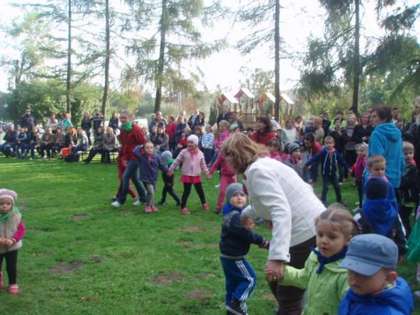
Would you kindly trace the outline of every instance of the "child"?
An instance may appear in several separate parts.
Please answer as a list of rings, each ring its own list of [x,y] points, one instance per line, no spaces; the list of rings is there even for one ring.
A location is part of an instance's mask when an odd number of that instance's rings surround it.
[[[158,169],[159,165],[159,160],[158,156],[154,152],[154,146],[152,142],[147,142],[142,146],[137,146],[133,152],[139,161],[139,166],[140,178],[146,190],[145,214],[146,213],[158,212],[158,208],[155,205],[154,198],[155,200],[155,190],[157,178]]]
[[[215,151],[216,155],[218,154],[225,140],[230,137],[229,126],[230,126],[229,122],[225,120],[221,120],[218,125],[218,129],[216,134],[215,137],[214,143],[215,147]]]
[[[355,184],[357,188],[359,200],[359,207],[362,207],[363,195],[363,174],[365,170],[367,164],[367,160],[368,146],[365,142],[360,144],[356,145],[356,149],[357,155],[356,161],[352,167],[352,172],[354,176],[355,182]]]
[[[220,152],[216,160],[213,164],[210,170],[209,175],[210,176],[220,168],[220,181],[219,192],[216,207],[215,211],[218,215],[221,211],[225,197],[225,192],[228,186],[233,183],[237,182],[236,174],[233,168],[229,165],[224,156],[221,152]]]
[[[281,142],[276,139],[275,140],[271,140],[268,144],[268,146],[270,157],[271,158],[276,160],[282,162],[288,158],[288,154],[282,152],[282,146]]]
[[[320,161],[321,163],[321,170],[323,182],[322,189],[322,194],[321,199],[326,206],[327,200],[328,187],[331,182],[335,190],[336,197],[336,201],[340,203],[342,202],[341,190],[338,182],[339,176],[339,167],[347,167],[342,157],[335,149],[335,140],[330,136],[326,136],[324,142],[325,142],[325,146],[322,151],[309,160],[305,165],[307,167],[317,163]]]
[[[362,233],[376,233],[393,239],[398,246],[400,256],[404,255],[406,250],[406,241],[403,229],[400,221],[398,215],[397,205],[394,201],[387,198],[389,194],[387,190],[393,189],[385,179],[381,177],[371,177],[365,185],[365,193],[366,197],[364,200],[362,210],[355,217],[361,228]]]
[[[396,198],[395,191],[388,179],[385,175],[386,163],[386,161],[383,156],[379,155],[375,155],[368,158],[367,164],[367,168],[368,172],[365,172],[364,176],[365,184],[363,185],[367,185],[366,184],[371,177],[378,177],[384,179],[388,184],[388,194],[387,199],[392,200],[395,204],[396,209],[398,209],[397,199]]]
[[[340,303],[338,315],[380,315],[384,314],[407,315],[412,314],[414,309],[412,293],[408,285],[405,280],[398,276],[396,269],[398,261],[398,249],[395,243],[388,238],[381,235],[373,234],[366,234],[353,237],[349,245],[348,250],[341,266],[348,270],[348,283],[350,288]]]
[[[291,285],[302,289],[306,289],[306,303],[303,314],[308,315],[336,314],[341,299],[348,289],[346,271],[339,266],[346,253],[348,243],[353,235],[357,233],[357,226],[349,212],[339,205],[332,205],[318,217],[315,222],[316,234],[316,243],[317,247],[310,255],[306,261],[304,269],[299,269],[289,266],[286,267],[282,285]]]
[[[190,135],[187,139],[187,148],[182,150],[174,162],[170,167],[167,175],[172,176],[175,169],[182,163],[181,172],[182,173],[181,182],[183,183],[184,189],[181,201],[181,214],[185,215],[190,213],[189,209],[186,207],[187,201],[191,191],[191,186],[194,185],[201,202],[203,209],[207,211],[209,209],[201,182],[200,174],[203,172],[208,176],[208,169],[202,152],[198,148],[198,137],[195,135]]]
[[[284,161],[284,163],[292,168],[303,178],[304,173],[303,175],[304,164],[301,158],[301,154],[300,145],[295,142],[291,142],[293,143],[288,143],[286,146],[287,151],[289,154],[288,158]]]
[[[17,196],[16,192],[6,189],[0,189],[0,289],[3,288],[3,282],[4,278],[1,269],[3,259],[6,259],[6,264],[9,283],[8,292],[15,295],[19,293],[19,287],[16,280],[17,274],[17,252],[22,246],[22,240],[25,234],[25,229],[19,209],[15,205]]]
[[[17,158],[19,159],[23,159],[26,157],[28,149],[27,142],[28,137],[27,134],[27,129],[25,128],[19,128],[19,132],[17,135]]]
[[[162,172],[162,177],[164,186],[163,187],[161,199],[162,200],[158,203],[162,206],[165,202],[167,193],[169,193],[175,201],[176,202],[176,206],[180,206],[180,201],[178,196],[174,190],[173,188],[174,184],[174,175],[170,176],[167,174],[169,168],[173,163],[174,161],[172,157],[172,153],[169,151],[165,151],[161,154],[160,159],[160,168]]]
[[[227,188],[226,197],[226,204],[224,208],[224,215],[219,246],[221,254],[221,263],[224,271],[226,292],[225,299],[225,306],[229,314],[247,314],[246,300],[252,292],[255,287],[256,275],[254,270],[250,263],[245,258],[249,250],[251,244],[256,244],[263,248],[268,248],[268,241],[265,241],[261,235],[251,232],[255,224],[252,218],[243,210],[247,202],[247,198],[244,192],[242,184],[234,183]]]
[[[401,179],[400,191],[401,201],[400,213],[403,224],[406,231],[407,235],[409,235],[411,231],[410,218],[411,214],[418,204],[419,200],[419,191],[417,186],[418,184],[418,175],[417,171],[416,162],[414,159],[414,147],[412,143],[408,142],[403,142],[403,149],[405,160],[405,170],[403,175]]]
[[[214,136],[211,125],[207,124],[205,128],[205,132],[202,137],[201,140],[201,147],[202,147],[205,158],[206,163],[208,166],[213,159],[214,153]]]

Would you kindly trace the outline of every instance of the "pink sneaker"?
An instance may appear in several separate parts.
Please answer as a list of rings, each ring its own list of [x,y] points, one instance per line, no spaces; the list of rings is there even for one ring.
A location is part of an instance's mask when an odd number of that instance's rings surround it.
[[[208,211],[209,210],[209,206],[208,203],[204,203],[202,206],[202,207],[204,211]]]
[[[159,210],[156,206],[152,206],[152,208],[151,206],[152,212],[158,212]]]
[[[4,282],[3,276],[3,272],[0,272],[0,289],[3,289],[4,287],[4,283],[3,280]]]
[[[15,295],[19,294],[19,286],[16,284],[12,284],[14,285],[10,285],[8,289],[9,294]]]
[[[185,207],[186,208],[182,208],[181,210],[181,214],[183,215],[187,215],[190,214],[190,213],[189,209]]]
[[[148,206],[145,206],[145,210],[144,208],[145,213],[152,213],[153,211],[152,207]]]

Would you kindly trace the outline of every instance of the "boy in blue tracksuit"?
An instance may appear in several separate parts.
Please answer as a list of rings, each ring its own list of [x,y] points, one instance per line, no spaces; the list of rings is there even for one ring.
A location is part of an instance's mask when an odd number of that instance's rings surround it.
[[[396,269],[398,261],[398,249],[395,243],[387,237],[376,234],[365,234],[356,236],[350,242],[346,255],[341,264],[342,267],[348,270],[348,281],[350,288],[342,300],[339,308],[338,315],[408,315],[412,313],[414,309],[412,293],[406,281],[397,274]]]
[[[321,166],[322,179],[323,183],[321,201],[327,206],[327,201],[328,187],[330,183],[333,185],[335,191],[336,197],[336,201],[340,203],[342,202],[341,189],[339,185],[339,172],[340,168],[347,169],[347,166],[340,153],[336,151],[335,146],[335,141],[333,137],[327,136],[324,141],[325,145],[321,152],[316,155],[308,161],[305,165],[307,167],[320,162]]]
[[[268,241],[264,240],[263,237],[251,231],[255,225],[253,218],[246,213],[242,211],[246,205],[247,199],[241,183],[234,183],[229,185],[226,191],[226,204],[223,210],[224,215],[220,241],[219,245],[221,254],[221,261],[225,277],[226,294],[225,299],[225,305],[227,310],[227,314],[243,315],[247,314],[246,300],[252,292],[256,284],[256,275],[254,269],[245,257],[249,250],[251,244],[256,244],[263,248],[268,248]]]

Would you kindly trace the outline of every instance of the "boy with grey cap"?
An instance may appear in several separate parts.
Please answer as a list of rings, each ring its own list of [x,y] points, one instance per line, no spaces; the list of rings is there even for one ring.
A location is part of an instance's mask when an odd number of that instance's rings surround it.
[[[411,291],[406,281],[397,275],[396,269],[398,261],[398,249],[396,244],[390,239],[384,236],[376,234],[366,234],[356,236],[351,240],[345,257],[340,266],[348,270],[348,280],[350,288],[341,302],[338,314],[341,315],[410,315],[413,311],[413,299]]]

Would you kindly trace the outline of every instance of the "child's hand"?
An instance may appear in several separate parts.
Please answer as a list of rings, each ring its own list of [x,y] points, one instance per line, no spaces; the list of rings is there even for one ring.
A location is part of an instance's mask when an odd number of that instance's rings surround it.
[[[8,244],[6,244],[7,239],[3,237],[0,237],[0,245],[4,246]]]
[[[7,239],[5,240],[6,246],[11,247],[14,243],[15,242],[11,239]]]
[[[209,181],[212,177],[212,175],[211,174],[207,174],[207,179],[209,179]]]
[[[169,176],[173,176],[173,172],[172,171],[168,171],[167,174]]]
[[[270,241],[268,240],[264,240],[262,244],[258,246],[261,248],[265,249],[269,249],[269,247]]]

